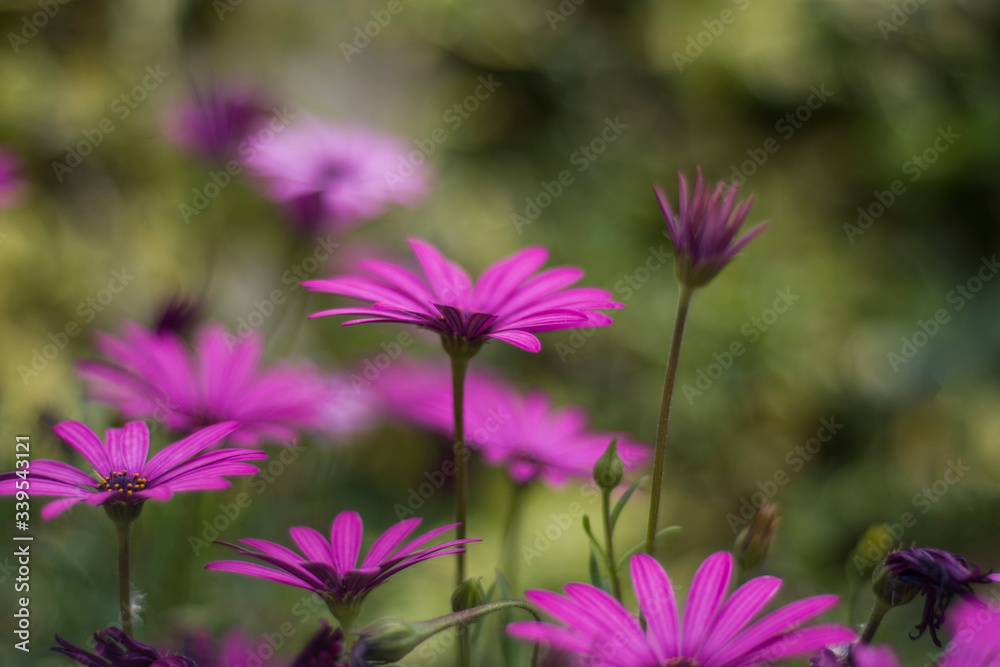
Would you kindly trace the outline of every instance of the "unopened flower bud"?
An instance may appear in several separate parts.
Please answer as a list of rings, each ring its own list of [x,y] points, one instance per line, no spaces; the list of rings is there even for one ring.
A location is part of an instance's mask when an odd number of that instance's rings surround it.
[[[765,501],[756,514],[749,523],[738,535],[735,542],[735,555],[743,572],[747,572],[759,566],[765,560],[775,530],[779,521],[777,514],[777,506]]]
[[[486,596],[481,583],[481,577],[477,577],[467,579],[459,586],[456,588],[451,597],[452,610],[456,612],[462,611],[485,604]]]
[[[875,570],[872,577],[873,584],[872,589],[876,600],[887,607],[903,606],[913,600],[920,591],[920,587],[907,582],[895,575],[891,569],[883,562]]]
[[[397,662],[414,650],[429,634],[425,624],[419,623],[414,623],[398,617],[387,617],[375,621],[358,632],[359,640],[364,643],[364,661],[373,664],[385,664]]]
[[[610,491],[618,487],[624,477],[624,464],[617,450],[617,437],[612,439],[606,450],[596,462],[593,469],[593,477],[596,484],[604,491]]]

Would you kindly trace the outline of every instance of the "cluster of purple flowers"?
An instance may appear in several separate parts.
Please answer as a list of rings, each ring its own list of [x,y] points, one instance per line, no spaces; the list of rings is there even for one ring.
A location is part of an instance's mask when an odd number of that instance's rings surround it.
[[[161,651],[134,638],[130,592],[130,530],[147,500],[168,501],[177,493],[230,488],[231,478],[256,474],[267,445],[347,441],[393,416],[453,439],[456,480],[456,521],[413,537],[421,518],[403,519],[366,544],[363,518],[350,508],[337,512],[327,535],[305,525],[288,529],[295,549],[266,539],[248,538],[221,544],[243,559],[211,561],[205,569],[240,574],[310,591],[323,600],[339,627],[323,623],[289,667],[359,666],[395,662],[432,634],[456,625],[465,644],[468,624],[490,612],[519,606],[536,614],[536,620],[510,623],[508,634],[587,664],[617,667],[748,667],[809,655],[817,665],[897,666],[893,651],[869,643],[886,611],[923,594],[926,603],[916,636],[947,628],[955,635],[941,666],[998,665],[1000,626],[995,611],[974,598],[972,585],[999,580],[957,556],[935,549],[908,549],[888,554],[876,575],[876,608],[860,640],[853,629],[834,623],[811,623],[838,603],[835,595],[807,596],[765,613],[783,583],[773,576],[743,577],[763,560],[778,521],[772,505],[738,538],[737,561],[727,552],[712,553],[697,569],[681,609],[672,580],[654,554],[670,404],[683,325],[693,291],[709,284],[766,225],[762,223],[737,239],[753,199],[737,204],[738,186],[708,185],[699,170],[692,193],[680,174],[676,212],[661,189],[655,189],[674,248],[681,293],[655,449],[621,431],[592,430],[581,406],[559,406],[539,388],[525,391],[495,373],[469,366],[484,345],[495,340],[537,354],[545,331],[612,325],[608,312],[625,307],[606,290],[578,285],[584,271],[570,266],[544,268],[550,253],[543,247],[527,247],[487,267],[476,279],[426,240],[409,239],[415,262],[405,266],[375,256],[360,259],[348,274],[301,283],[309,290],[355,300],[309,317],[347,316],[344,326],[379,323],[410,325],[438,336],[451,364],[399,363],[362,394],[351,388],[347,372],[265,358],[265,338],[258,330],[236,336],[218,323],[202,322],[188,341],[199,309],[175,302],[151,329],[127,320],[118,334],[100,333],[94,346],[102,358],[78,364],[91,399],[114,407],[125,423],[101,437],[80,421],[62,421],[53,430],[86,462],[79,467],[57,460],[31,460],[31,493],[55,498],[41,514],[51,520],[78,504],[103,507],[116,528],[122,627],[98,631],[90,651],[57,636],[54,650],[90,667],[224,667],[243,659],[248,641],[237,630],[218,646],[201,634],[181,642],[184,654]],[[322,225],[338,233],[384,214],[390,205],[417,206],[430,191],[430,176],[425,168],[404,179],[386,179],[406,150],[404,142],[362,126],[335,126],[300,112],[294,125],[274,128],[266,106],[254,92],[214,90],[174,110],[166,135],[186,150],[218,163],[237,161],[249,169],[251,185],[276,202],[295,226],[311,231]],[[486,600],[477,579],[466,579],[464,550],[481,539],[467,536],[467,454],[505,470],[516,488],[593,480],[603,499],[604,544],[585,525],[592,544],[592,583],[568,583],[562,593],[528,590],[526,600]],[[426,560],[456,555],[458,587],[451,615],[416,624],[398,620],[355,629],[364,600],[389,577]],[[619,514],[650,468],[654,477],[646,552],[615,559],[614,529]],[[21,186],[17,161],[0,152],[0,206],[10,205]],[[151,455],[148,420],[176,435],[176,441]],[[24,487],[25,476],[15,471],[0,474],[0,494],[15,495]],[[630,573],[639,613],[626,607],[618,570]],[[611,511],[611,496],[627,479],[634,482]]]

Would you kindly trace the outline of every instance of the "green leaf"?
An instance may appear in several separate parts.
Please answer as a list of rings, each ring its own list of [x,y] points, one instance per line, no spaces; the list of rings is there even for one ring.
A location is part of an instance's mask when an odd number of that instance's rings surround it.
[[[636,480],[626,491],[616,504],[611,513],[610,518],[610,525],[613,533],[618,519],[628,501],[637,489],[649,476],[645,475]]]
[[[617,565],[619,572],[622,568],[634,554],[638,553],[645,548],[645,539],[633,547],[620,558]],[[660,529],[654,536],[654,544],[662,536],[668,533],[681,531],[680,526],[672,525]]]
[[[593,585],[605,591],[610,593],[610,585],[608,579],[602,575],[596,553],[592,547],[589,551],[589,567],[591,582]]]
[[[600,543],[593,534],[589,517],[588,515],[584,515],[582,519],[582,525],[591,542],[593,548],[595,548],[600,556],[603,562],[608,562],[606,554]]]

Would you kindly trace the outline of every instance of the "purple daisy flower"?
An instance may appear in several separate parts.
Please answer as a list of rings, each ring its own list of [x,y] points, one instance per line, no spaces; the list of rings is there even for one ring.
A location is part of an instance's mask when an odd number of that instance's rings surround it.
[[[707,186],[699,168],[693,193],[689,198],[687,181],[682,173],[678,173],[679,210],[675,215],[666,196],[659,187],[654,187],[676,254],[675,270],[678,280],[689,287],[700,287],[711,281],[737,254],[751,240],[767,228],[767,223],[759,224],[734,243],[734,238],[745,220],[753,203],[752,196],[734,210],[738,189],[736,184],[731,185],[727,194],[725,183],[719,182],[713,191]]]
[[[267,459],[265,452],[248,449],[224,449],[201,454],[205,450],[239,428],[239,423],[227,422],[207,427],[167,447],[148,460],[149,432],[145,423],[137,421],[126,423],[123,428],[108,429],[104,442],[86,424],[67,420],[55,426],[54,431],[85,458],[96,473],[96,477],[63,462],[43,459],[30,461],[30,490],[33,495],[62,497],[43,508],[42,517],[49,520],[81,501],[96,506],[141,506],[147,499],[168,500],[177,491],[228,489],[232,485],[225,476],[257,474],[258,469],[245,461]],[[16,472],[0,473],[0,495],[15,495],[21,481]]]
[[[204,95],[198,94],[195,99],[179,104],[166,119],[166,136],[180,146],[211,161],[221,164],[238,157],[239,146],[262,126],[266,119],[267,111],[257,94],[249,90],[229,90],[213,87]],[[243,146],[243,153],[249,152],[249,143]]]
[[[94,634],[95,646],[94,652],[90,652],[67,641],[56,635],[59,646],[52,647],[51,650],[65,655],[86,667],[199,667],[195,661],[187,657],[176,655],[163,656],[153,647],[136,640],[119,628],[110,627]]]
[[[618,450],[627,468],[635,468],[648,462],[650,452],[647,445],[631,440],[624,434],[588,430],[586,412],[578,406],[555,407],[545,392],[537,390],[522,394],[511,385],[485,373],[471,370],[466,379],[465,427],[469,446],[479,451],[490,465],[506,467],[511,478],[521,485],[541,479],[547,484],[559,486],[571,479],[591,480],[595,463],[605,451],[612,437],[618,437]],[[406,368],[394,368],[384,372],[377,387],[394,413],[449,437],[452,433],[451,376],[446,369],[412,365]]]
[[[765,575],[748,581],[726,599],[733,563],[730,553],[718,552],[706,559],[693,578],[681,622],[671,582],[662,566],[649,555],[639,554],[631,559],[632,579],[647,629],[614,597],[589,584],[573,583],[566,586],[566,597],[544,590],[530,590],[526,594],[529,599],[565,625],[556,625],[535,621],[513,623],[507,626],[512,635],[528,641],[541,642],[589,658],[589,663],[615,667],[746,667],[812,651],[831,644],[853,640],[855,634],[846,627],[832,624],[800,628],[805,623],[835,605],[837,596],[825,595],[806,598],[783,607],[748,626],[750,622],[776,594],[782,581]]]
[[[21,163],[19,159],[0,146],[0,209],[12,207],[19,201],[23,182],[21,175]]]
[[[322,311],[309,316],[358,315],[363,319],[347,321],[344,325],[374,322],[392,322],[417,325],[440,334],[445,342],[463,341],[476,346],[490,339],[501,340],[532,352],[538,352],[542,347],[534,333],[560,329],[611,325],[611,318],[597,310],[623,308],[623,304],[612,301],[612,294],[606,290],[582,287],[567,288],[584,277],[582,270],[572,267],[553,268],[534,275],[547,259],[548,251],[540,247],[527,248],[488,267],[474,285],[464,270],[443,256],[435,247],[420,239],[410,239],[410,244],[425,274],[422,278],[401,267],[381,261],[366,261],[358,264],[373,277],[350,276],[303,282],[310,290],[343,295],[372,302],[372,307],[348,307]]]
[[[202,329],[195,343],[196,354],[192,355],[182,337],[168,330],[155,333],[128,321],[122,338],[104,333],[98,334],[95,347],[111,361],[105,362],[83,362],[79,365],[81,377],[88,383],[91,399],[114,405],[127,418],[152,418],[179,432],[189,432],[205,425],[229,420],[240,422],[244,427],[231,438],[238,445],[256,446],[263,440],[293,443],[299,430],[323,430],[325,403],[333,394],[325,379],[313,367],[278,364],[262,370],[263,338],[254,330],[244,339],[231,335],[223,326],[213,324]]]
[[[322,597],[343,627],[349,629],[365,597],[376,587],[391,576],[417,563],[431,558],[465,551],[460,545],[480,540],[472,538],[445,542],[429,548],[419,548],[452,528],[454,524],[442,526],[406,543],[402,543],[422,521],[415,517],[397,523],[376,539],[363,560],[359,563],[363,529],[361,517],[354,511],[343,511],[332,522],[329,540],[313,528],[294,527],[288,532],[304,555],[270,541],[249,538],[240,540],[245,547],[221,542],[217,543],[233,549],[241,555],[254,558],[273,567],[240,561],[218,561],[207,564],[206,569],[232,572],[269,580],[313,591]]]
[[[409,150],[404,141],[394,136],[381,134],[363,126],[339,126],[327,124],[308,116],[300,124],[286,129],[271,140],[258,146],[246,162],[266,195],[283,205],[291,219],[306,231],[325,225],[340,230],[383,215],[390,205],[417,206],[430,190],[428,169],[415,167],[407,177],[393,176],[401,163],[406,163]]]
[[[914,639],[919,638],[927,630],[936,646],[941,646],[937,633],[945,619],[946,610],[954,596],[967,597],[973,594],[972,584],[988,583],[994,579],[982,571],[978,565],[968,563],[964,558],[939,549],[923,548],[911,548],[893,552],[887,556],[883,566],[893,581],[917,588],[925,597],[925,604],[921,621],[916,627],[916,635],[910,635]]]

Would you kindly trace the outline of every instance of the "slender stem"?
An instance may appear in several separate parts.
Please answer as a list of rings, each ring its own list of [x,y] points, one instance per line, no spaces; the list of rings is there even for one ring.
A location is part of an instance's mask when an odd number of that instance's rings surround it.
[[[118,557],[118,570],[119,600],[122,628],[125,633],[132,636],[133,632],[130,589],[130,554],[132,521],[115,521]]]
[[[611,509],[610,501],[611,499],[611,494],[610,490],[602,489],[602,512],[605,530],[607,563],[612,585],[614,595],[621,603],[622,597],[621,585],[614,551],[613,536],[610,517]]]
[[[860,643],[869,643],[872,639],[877,629],[881,623],[884,617],[891,607],[876,600],[869,618],[865,625],[862,633],[858,641]]]
[[[453,387],[454,427],[454,450],[456,474],[456,539],[465,539],[467,532],[466,526],[467,504],[467,449],[464,437],[464,383],[469,360],[452,354],[451,360]],[[457,554],[456,586],[461,585],[465,580],[465,555],[463,550]]]
[[[453,389],[454,426],[454,449],[456,476],[456,539],[461,540],[466,538],[467,504],[467,450],[464,435],[464,385],[469,358],[462,355],[451,354]],[[468,667],[470,663],[471,647],[468,630],[464,625],[459,628],[460,665]],[[464,549],[457,554],[456,587],[460,586],[465,580],[465,554]]]
[[[647,531],[646,547],[645,552],[652,555],[654,551],[665,456],[666,441],[671,402],[677,370],[682,338],[693,289],[682,283],[679,291],[676,319],[667,364],[656,439],[653,472],[653,482]]]
[[[512,486],[512,491],[504,524],[502,539],[502,567],[508,583],[509,588],[512,592],[517,590],[516,582],[517,572],[516,543],[519,537],[519,527],[527,485],[514,482]]]

